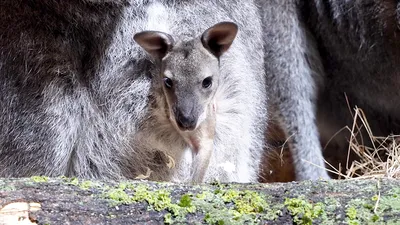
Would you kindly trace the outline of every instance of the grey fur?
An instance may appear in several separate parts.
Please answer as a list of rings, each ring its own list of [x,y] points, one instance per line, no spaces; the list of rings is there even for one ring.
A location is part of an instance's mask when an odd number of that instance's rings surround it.
[[[265,65],[269,98],[271,107],[271,113],[280,123],[286,134],[294,161],[296,176],[296,180],[315,179],[321,178],[330,179],[325,169],[316,122],[316,105],[318,92],[323,86],[324,76],[323,67],[317,50],[315,41],[305,25],[300,13],[300,7],[297,1],[266,0],[260,0],[259,2],[262,13],[264,38],[266,55],[265,56]]]
[[[398,27],[400,23],[400,3],[392,1],[382,1],[368,0],[364,1],[324,0],[296,1],[260,0],[259,2],[263,17],[265,48],[266,73],[273,116],[277,117],[289,138],[289,143],[295,163],[297,180],[324,178],[328,178],[327,173],[323,170],[324,166],[319,136],[323,144],[327,143],[335,133],[345,126],[351,127],[353,120],[350,109],[357,105],[365,111],[374,135],[386,135],[400,132],[399,72],[400,58],[400,35]],[[346,155],[349,136],[349,132],[342,132],[331,141],[329,156]],[[368,140],[364,138],[364,143],[368,145]],[[346,96],[350,104],[348,106]]]
[[[152,115],[151,107],[159,100],[151,92],[151,83],[157,73],[155,65],[133,40],[134,33],[150,29],[173,34],[181,40],[186,40],[202,32],[212,25],[221,21],[232,21],[238,24],[240,31],[234,44],[220,60],[221,72],[221,84],[215,95],[218,104],[214,150],[205,180],[248,182],[256,180],[260,156],[264,145],[263,136],[266,118],[266,99],[263,66],[263,51],[260,20],[257,9],[251,1],[190,1],[147,1],[141,0],[121,1],[86,1],[80,0],[66,1],[44,0],[36,1],[6,0],[0,2],[0,50],[0,177],[40,175],[56,176],[63,175],[90,178],[134,178],[138,175],[145,174],[147,168],[152,169],[151,179],[185,181],[188,177],[186,166],[190,161],[176,166],[178,174],[172,178],[166,165],[167,159],[160,151],[187,148],[187,144],[178,135],[168,132],[171,126],[167,124],[158,130],[148,129]]]
[[[356,106],[360,108],[365,112],[370,126],[374,135],[381,136],[386,136],[392,133],[400,134],[400,93],[399,88],[400,82],[400,32],[399,28],[400,20],[400,3],[393,1],[375,1],[371,0],[361,1],[331,1],[313,0],[307,2],[305,16],[311,30],[315,35],[321,54],[322,61],[326,72],[326,87],[321,94],[318,104],[318,123],[321,130],[321,139],[324,144],[339,130],[346,126],[351,127],[353,122],[352,109]],[[327,153],[331,155],[346,155],[347,151],[350,132],[342,132],[330,142],[330,149],[338,149]],[[363,143],[369,145],[369,138],[364,134]]]

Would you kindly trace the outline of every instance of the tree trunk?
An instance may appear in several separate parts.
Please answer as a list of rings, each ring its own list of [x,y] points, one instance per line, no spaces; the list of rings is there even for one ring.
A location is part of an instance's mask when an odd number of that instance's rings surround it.
[[[217,184],[197,185],[162,183],[143,181],[126,181],[120,182],[79,180],[75,178],[59,178],[34,177],[22,179],[0,179],[0,224],[152,224],[175,223],[194,224],[336,224],[400,224],[400,181],[392,180],[381,180],[313,181],[267,184]]]

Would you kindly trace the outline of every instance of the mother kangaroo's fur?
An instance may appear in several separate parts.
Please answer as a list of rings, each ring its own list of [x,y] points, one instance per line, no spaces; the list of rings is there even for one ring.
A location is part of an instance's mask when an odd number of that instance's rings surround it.
[[[252,1],[226,0],[217,1],[209,0],[202,1],[186,0],[179,1],[165,0],[152,1],[138,0],[73,0],[69,1],[39,0],[28,1],[18,0],[5,0],[0,3],[0,110],[0,177],[16,177],[36,175],[58,176],[63,175],[90,178],[134,178],[151,170],[150,179],[184,181],[188,178],[186,165],[191,163],[186,154],[173,160],[177,163],[173,178],[168,165],[169,159],[160,150],[167,148],[171,150],[184,148],[189,149],[185,142],[167,129],[149,129],[153,116],[151,108],[159,96],[151,90],[151,84],[156,74],[156,67],[150,58],[133,40],[134,34],[144,30],[157,30],[174,34],[182,40],[186,40],[202,32],[209,27],[221,21],[231,21],[237,24],[240,31],[229,51],[220,59],[221,83],[215,95],[218,102],[213,154],[204,181],[212,180],[245,182],[256,181],[259,161],[264,145],[263,137],[266,120],[266,100],[263,63],[263,49],[260,20],[256,6]]]

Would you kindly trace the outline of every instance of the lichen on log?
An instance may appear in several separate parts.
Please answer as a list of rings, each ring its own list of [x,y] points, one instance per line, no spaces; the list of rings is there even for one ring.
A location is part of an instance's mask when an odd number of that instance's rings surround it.
[[[34,177],[17,179],[0,179],[0,224],[17,224],[17,222],[26,222],[25,224],[108,224],[175,224],[179,223],[188,224],[400,224],[400,181],[384,179],[376,180],[350,180],[312,181],[266,184],[224,184],[218,183],[197,185],[140,181],[122,181],[118,182],[93,180],[81,180],[74,178],[59,178]]]

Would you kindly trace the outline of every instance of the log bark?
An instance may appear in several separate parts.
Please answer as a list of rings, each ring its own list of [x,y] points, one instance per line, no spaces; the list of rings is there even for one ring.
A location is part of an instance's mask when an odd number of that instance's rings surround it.
[[[119,182],[79,180],[75,178],[57,178],[34,177],[17,179],[0,179],[0,224],[161,224],[165,223],[202,224],[358,224],[400,224],[400,181],[383,179],[383,180],[312,181],[268,184],[210,184],[198,185],[163,183],[144,181],[123,181]]]

